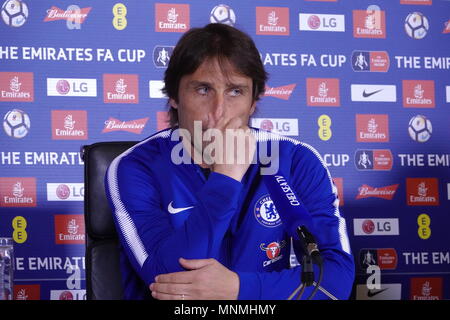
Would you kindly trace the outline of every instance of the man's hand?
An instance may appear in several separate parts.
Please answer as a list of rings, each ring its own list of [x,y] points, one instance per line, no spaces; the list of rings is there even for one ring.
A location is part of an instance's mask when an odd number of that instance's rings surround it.
[[[239,279],[238,275],[225,267],[214,259],[195,259],[189,260],[181,258],[178,260],[182,266],[191,271],[184,271],[158,275],[155,279],[155,283],[150,284],[150,289],[154,298],[161,300],[236,300],[239,292]]]
[[[215,163],[212,167],[213,171],[226,175],[238,181],[241,181],[252,161],[256,150],[256,140],[248,126],[244,124],[240,118],[234,118],[221,128],[223,137],[222,146],[222,155],[220,163]]]

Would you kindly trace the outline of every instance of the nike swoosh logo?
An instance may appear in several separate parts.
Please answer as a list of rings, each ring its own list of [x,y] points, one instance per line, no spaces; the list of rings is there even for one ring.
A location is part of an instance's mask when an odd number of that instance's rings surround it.
[[[367,294],[369,298],[373,297],[387,290],[389,288],[386,288],[381,290],[375,291],[369,290]]]
[[[371,96],[383,90],[384,89],[381,89],[371,92],[368,93],[364,90],[362,94],[364,98],[365,97],[366,98]]]
[[[168,206],[168,212],[171,214],[176,214],[183,211],[193,208],[193,206],[181,208],[174,208],[172,205],[173,201],[171,201]]]

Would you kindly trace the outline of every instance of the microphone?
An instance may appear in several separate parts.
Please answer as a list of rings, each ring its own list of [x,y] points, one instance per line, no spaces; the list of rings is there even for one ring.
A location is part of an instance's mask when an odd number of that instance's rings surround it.
[[[313,235],[314,229],[311,216],[305,206],[302,204],[292,188],[291,188],[286,179],[279,171],[277,175],[263,175],[263,181],[267,188],[278,213],[288,234],[295,239],[300,241],[305,254],[312,257],[314,263],[320,265],[322,261],[316,241]]]

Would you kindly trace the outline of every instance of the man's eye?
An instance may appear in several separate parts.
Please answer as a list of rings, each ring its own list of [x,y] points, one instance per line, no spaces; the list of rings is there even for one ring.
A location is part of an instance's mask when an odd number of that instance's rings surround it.
[[[200,87],[199,86],[196,90],[198,94],[199,93],[201,95],[206,95],[208,93],[209,89],[208,87],[204,86]]]
[[[242,95],[242,90],[240,89],[231,89],[230,91],[230,95],[233,96],[238,96]]]

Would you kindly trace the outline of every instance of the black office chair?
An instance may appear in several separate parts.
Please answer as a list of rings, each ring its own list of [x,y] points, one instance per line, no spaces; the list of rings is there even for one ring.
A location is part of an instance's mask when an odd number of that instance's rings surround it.
[[[85,255],[86,271],[86,291],[88,300],[118,300],[123,298],[123,291],[119,263],[118,237],[116,232],[111,210],[107,201],[104,189],[104,180],[106,171],[109,165],[114,158],[137,143],[137,141],[119,141],[115,142],[103,142],[82,146],[81,155],[84,162],[84,183],[85,187],[84,198],[84,212],[86,235],[86,251]]]

